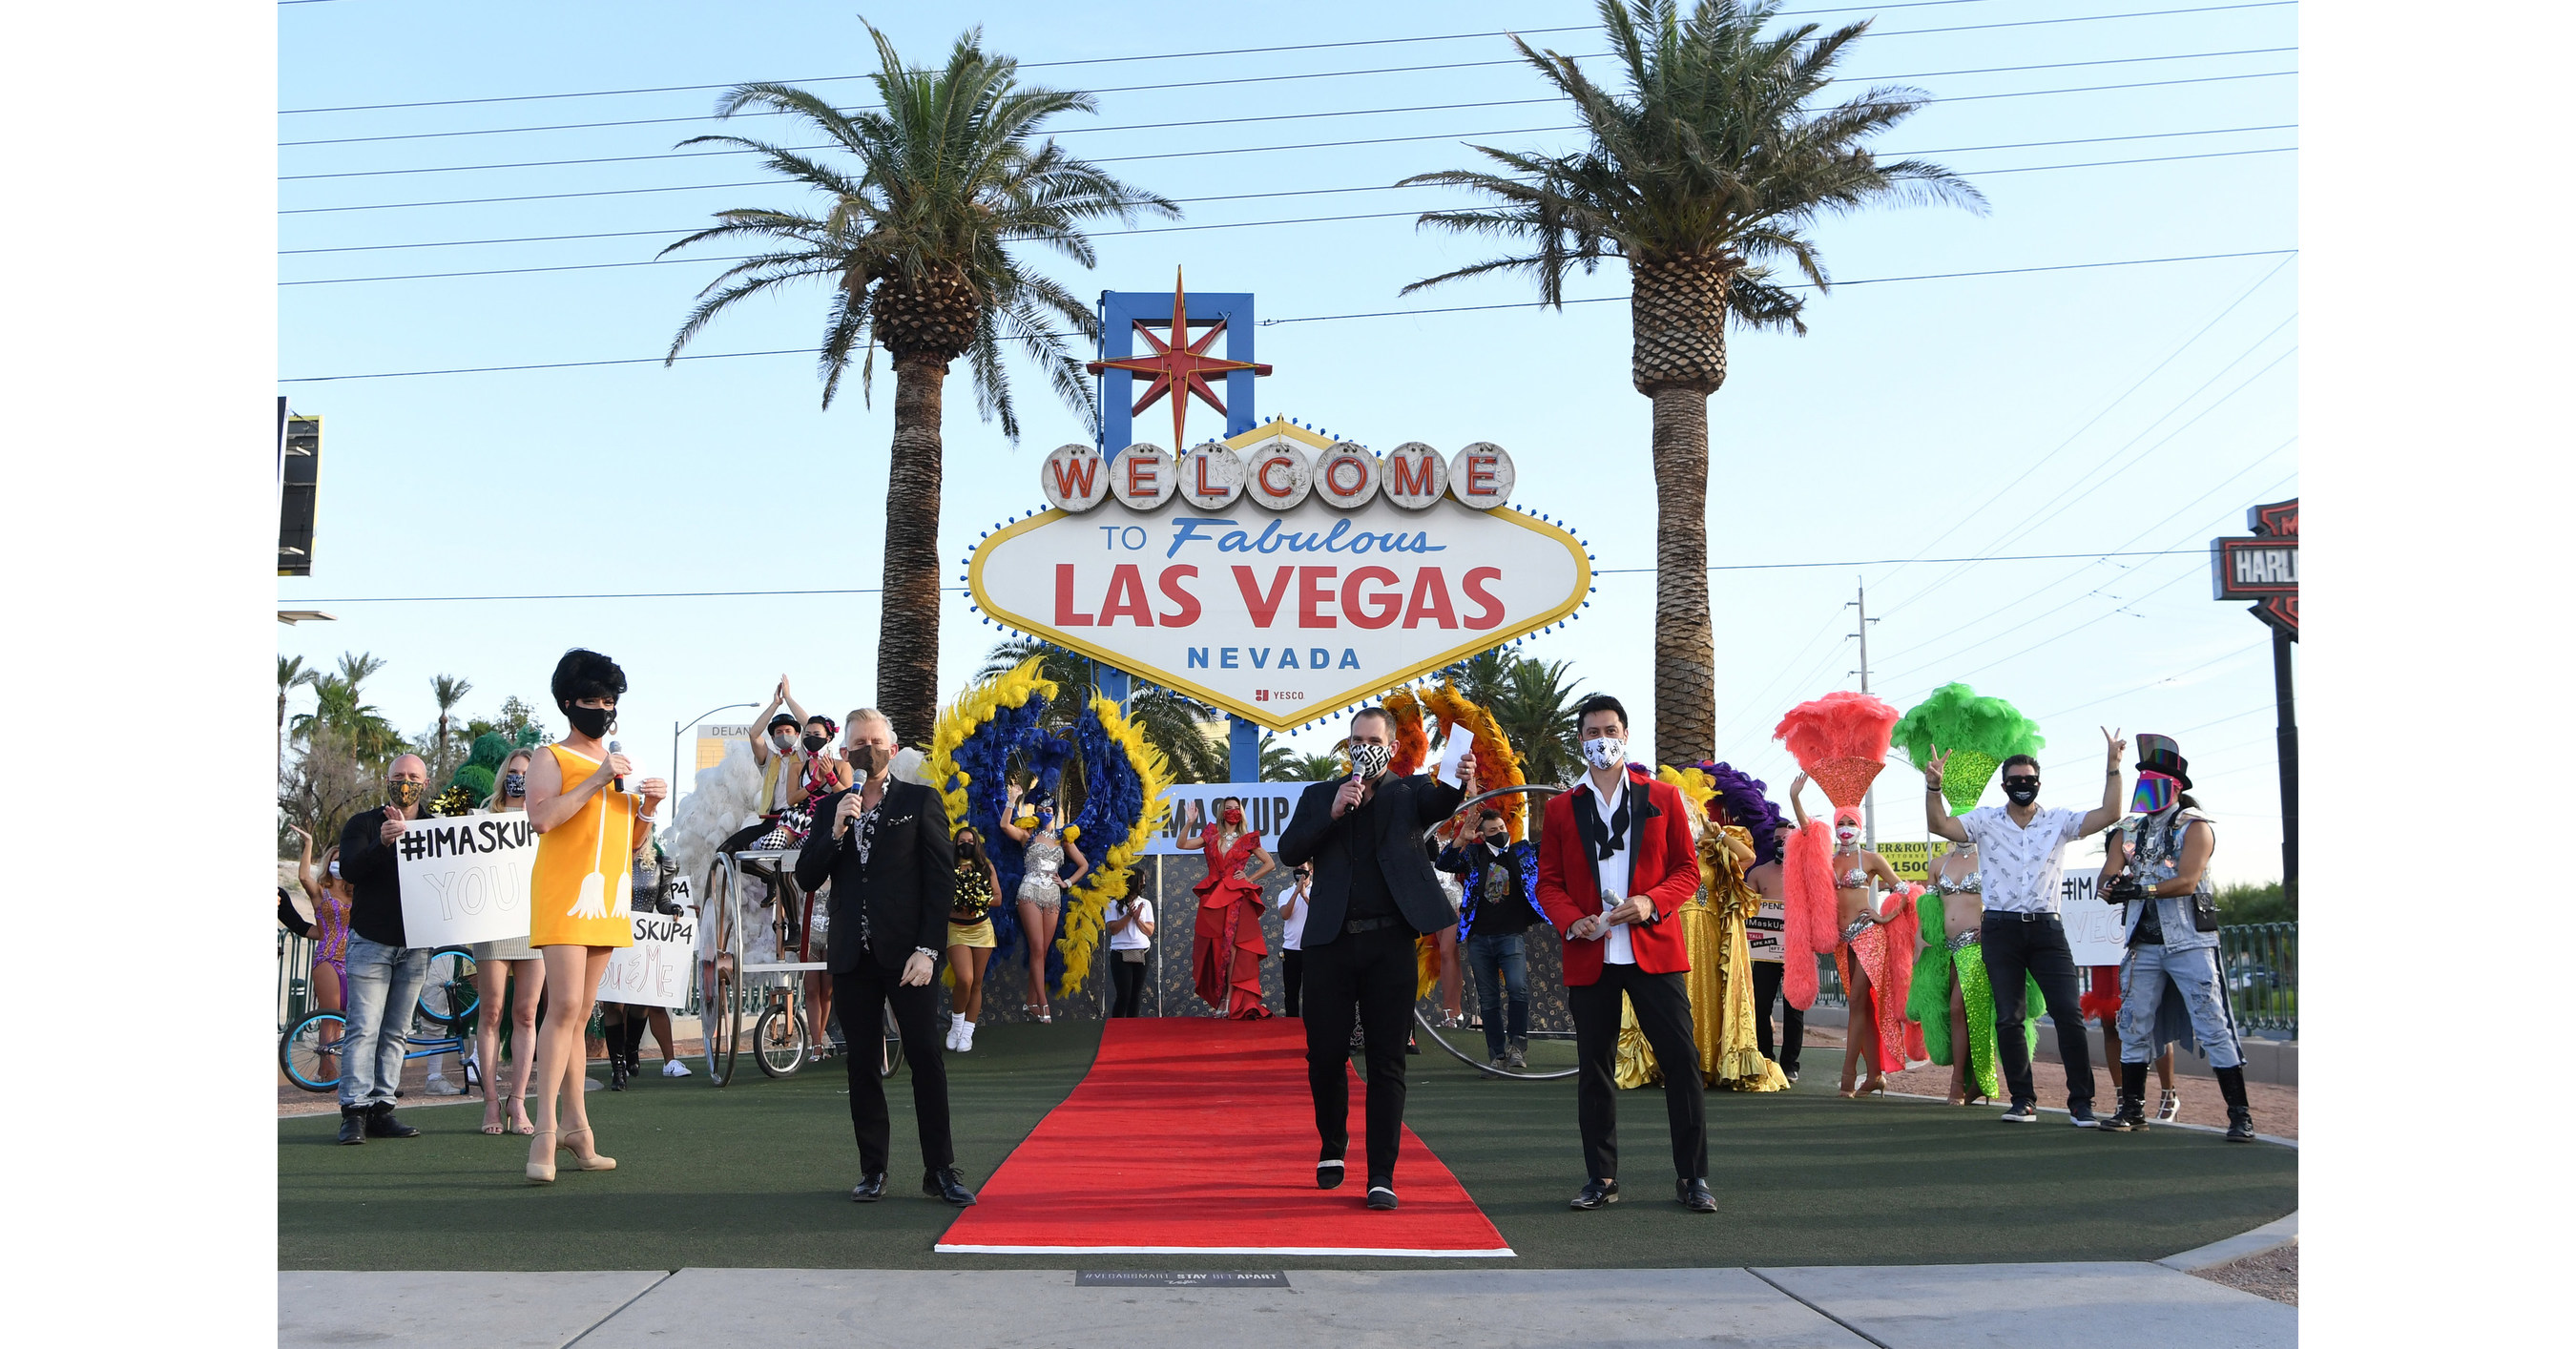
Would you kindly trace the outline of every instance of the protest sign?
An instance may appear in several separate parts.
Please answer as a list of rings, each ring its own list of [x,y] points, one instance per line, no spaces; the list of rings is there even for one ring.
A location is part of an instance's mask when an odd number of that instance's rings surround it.
[[[1766,961],[1782,961],[1785,948],[1784,939],[1785,918],[1783,904],[1777,900],[1764,900],[1755,915],[1746,920],[1746,940],[1751,959]]]
[[[599,988],[599,1000],[680,1009],[687,1004],[696,966],[695,942],[698,918],[686,877],[673,877],[669,896],[684,909],[678,916],[638,909],[631,916],[634,945],[613,951]]]
[[[529,936],[531,873],[539,837],[524,812],[410,820],[394,844],[406,942],[411,947],[436,947]]]
[[[2070,862],[2061,875],[2061,921],[2075,966],[2115,966],[2123,963],[2124,906],[2101,902],[2096,895],[2097,870],[2079,868]]]
[[[1195,855],[1203,829],[1216,820],[1216,802],[1230,796],[1243,799],[1244,830],[1262,834],[1264,846],[1275,849],[1278,836],[1292,816],[1299,796],[1309,784],[1302,782],[1256,782],[1248,783],[1178,783],[1166,790],[1162,798],[1171,808],[1145,848],[1148,855]]]

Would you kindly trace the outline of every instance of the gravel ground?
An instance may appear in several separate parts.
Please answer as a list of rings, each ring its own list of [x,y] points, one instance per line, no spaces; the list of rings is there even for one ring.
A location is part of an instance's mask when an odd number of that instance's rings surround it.
[[[434,1096],[427,1093],[428,1058],[406,1062],[397,1110],[464,1103],[480,1109],[483,1098],[479,1088],[457,1096]],[[280,1081],[278,1088],[278,1118],[283,1119],[320,1114],[337,1114],[336,1096],[307,1092]],[[704,1073],[700,1038],[681,1037],[674,1046],[693,1074]],[[662,1085],[662,1061],[649,1038],[643,1053],[642,1070],[652,1081],[639,1089]],[[451,1056],[437,1060],[453,1085],[463,1086],[456,1062]],[[603,1084],[608,1072],[604,1057],[589,1060],[595,1088]]]
[[[2198,1277],[2294,1306],[2298,1304],[2298,1244],[2294,1241],[2278,1249],[2195,1272]]]
[[[2249,1081],[2248,1099],[2259,1133],[2295,1140],[2298,1136],[2298,1088]],[[2177,1073],[2177,1089],[2181,1095],[2180,1123],[2226,1127],[2225,1104],[2213,1080]],[[1801,1080],[1839,1081],[1843,1044],[1840,1030],[1828,1027],[1810,1027],[1805,1034]],[[1889,1075],[1888,1090],[1934,1096],[1947,1096],[1952,1070],[1935,1065]],[[2059,1065],[2034,1064],[2034,1082],[2043,1108],[2064,1105],[2064,1071]],[[2106,1065],[2094,1064],[2095,1114],[2107,1117],[2116,1107],[2116,1078]],[[2157,1088],[2152,1072],[2148,1080],[2151,1093]]]

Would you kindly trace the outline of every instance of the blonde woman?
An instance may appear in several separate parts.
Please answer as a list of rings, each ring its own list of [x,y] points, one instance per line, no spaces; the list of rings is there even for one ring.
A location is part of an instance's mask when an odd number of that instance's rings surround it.
[[[475,1062],[487,1102],[481,1131],[487,1135],[534,1134],[525,1106],[537,1043],[537,1014],[544,987],[544,964],[523,936],[473,944],[480,1009]],[[525,812],[527,801],[527,779],[534,752],[521,748],[505,758],[496,775],[496,788],[488,808],[492,814]],[[511,1026],[511,1051],[506,1092],[496,1088],[501,1058],[502,1007],[513,986],[517,995],[508,1001]],[[502,1120],[505,1100],[510,1119]]]

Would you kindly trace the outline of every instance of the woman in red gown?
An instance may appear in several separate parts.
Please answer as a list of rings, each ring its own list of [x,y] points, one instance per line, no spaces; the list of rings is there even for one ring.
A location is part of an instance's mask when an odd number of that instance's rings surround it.
[[[1265,906],[1260,880],[1277,866],[1256,833],[1245,832],[1240,798],[1221,798],[1217,821],[1207,825],[1200,838],[1209,873],[1193,888],[1201,900],[1193,935],[1193,970],[1197,995],[1220,1015],[1237,1019],[1257,1019],[1269,1016],[1260,985],[1259,961],[1268,953],[1259,920]]]

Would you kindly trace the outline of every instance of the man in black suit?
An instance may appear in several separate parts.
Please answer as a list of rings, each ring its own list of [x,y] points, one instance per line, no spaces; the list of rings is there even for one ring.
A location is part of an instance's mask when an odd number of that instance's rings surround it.
[[[1416,986],[1415,939],[1457,921],[1422,842],[1423,831],[1456,811],[1466,792],[1427,776],[1388,777],[1394,719],[1381,708],[1365,707],[1351,715],[1348,745],[1354,771],[1348,779],[1307,786],[1279,843],[1277,856],[1285,867],[1312,862],[1314,877],[1303,936],[1302,1006],[1310,1084],[1321,1145],[1317,1173],[1319,1188],[1334,1189],[1343,1180],[1348,1118],[1347,1061],[1354,1004],[1365,1042],[1367,1207],[1392,1210],[1399,1204],[1392,1183],[1406,1096],[1405,1045]],[[1472,752],[1461,761],[1460,781],[1473,785],[1475,767]]]
[[[977,1202],[954,1164],[934,975],[954,894],[954,847],[943,800],[929,787],[890,779],[896,737],[884,714],[869,708],[852,712],[844,728],[849,761],[862,780],[820,802],[796,865],[797,882],[810,894],[829,879],[828,958],[834,999],[852,1045],[846,1057],[851,1113],[864,1174],[851,1197],[871,1203],[884,1197],[890,1148],[889,1118],[875,1053],[863,1052],[891,1003],[910,1067],[927,1194],[963,1208]]]

